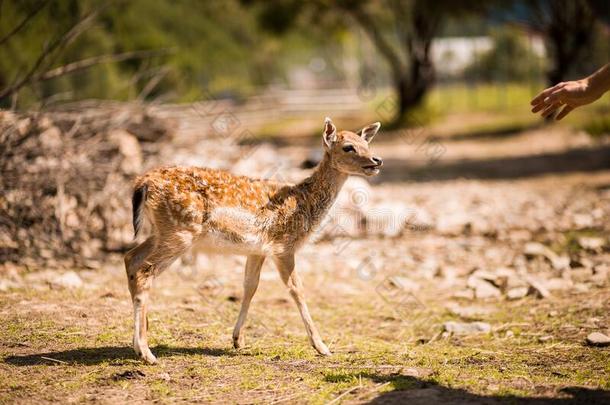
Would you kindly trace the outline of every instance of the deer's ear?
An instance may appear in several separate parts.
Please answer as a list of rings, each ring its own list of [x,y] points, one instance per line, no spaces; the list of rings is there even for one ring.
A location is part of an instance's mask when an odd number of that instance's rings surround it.
[[[365,127],[360,130],[360,135],[367,143],[370,142],[377,133],[379,130],[381,126],[380,122],[376,122],[372,124]]]
[[[329,148],[330,148],[337,138],[336,133],[336,128],[332,121],[329,117],[326,117],[325,119],[323,135],[324,144]]]

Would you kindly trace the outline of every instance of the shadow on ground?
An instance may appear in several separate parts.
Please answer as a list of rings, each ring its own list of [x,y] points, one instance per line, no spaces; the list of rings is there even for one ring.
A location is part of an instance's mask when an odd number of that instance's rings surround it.
[[[128,347],[109,347],[89,348],[82,348],[70,350],[26,355],[7,356],[3,362],[18,366],[47,365],[57,365],[63,363],[85,365],[94,365],[109,361],[124,360],[135,360],[137,358],[132,348]],[[165,357],[189,355],[222,356],[232,356],[236,355],[233,350],[216,348],[195,348],[171,347],[163,345],[151,348],[152,352],[156,356],[161,358]]]
[[[418,164],[407,156],[403,159],[386,159],[382,170],[376,182],[411,181],[419,181],[452,180],[460,178],[475,179],[511,179],[557,173],[582,172],[590,172],[610,169],[610,146],[601,146],[596,148],[587,148],[575,149],[560,153],[536,154],[521,156],[492,159],[439,161],[426,165]]]
[[[471,393],[465,390],[441,386],[437,384],[421,380],[415,377],[400,375],[386,375],[370,374],[365,376],[378,383],[388,383],[397,390],[384,393],[370,401],[369,404],[406,404],[415,405],[420,404],[424,405],[433,404],[546,404],[610,404],[610,391],[599,389],[591,389],[583,387],[563,387],[558,392],[564,397],[558,398],[525,397],[513,396],[486,396]]]

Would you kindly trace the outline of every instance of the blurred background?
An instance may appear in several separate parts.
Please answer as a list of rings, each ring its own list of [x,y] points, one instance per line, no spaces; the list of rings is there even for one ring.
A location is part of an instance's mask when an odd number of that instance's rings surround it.
[[[387,162],[381,175],[369,181],[352,179],[330,220],[336,227],[324,227],[319,237],[398,236],[407,228],[497,235],[514,226],[511,221],[531,219],[524,210],[541,202],[528,196],[521,207],[505,201],[492,201],[490,184],[513,187],[511,180],[530,179],[536,187],[548,176],[557,176],[550,184],[581,185],[575,174],[597,173],[602,184],[610,168],[610,96],[577,110],[558,125],[531,113],[529,100],[548,85],[588,75],[610,60],[610,8],[606,1],[584,0],[479,1],[359,0],[302,2],[289,0],[168,1],[71,1],[31,0],[0,2],[0,101],[2,120],[2,255],[6,262],[46,266],[99,265],[107,253],[123,252],[132,245],[129,202],[132,177],[160,164],[200,165],[283,181],[300,181],[323,156],[319,136],[324,116],[331,116],[340,129],[355,130],[371,122],[381,121],[384,129],[375,141],[376,152]],[[566,228],[606,231],[605,212],[594,211],[597,217],[569,219]],[[530,226],[532,231],[558,227],[552,208]],[[446,187],[452,198],[428,190]],[[465,184],[478,192],[462,192]],[[566,206],[560,199],[550,205]],[[519,185],[513,195],[524,194]]]
[[[0,328],[0,357],[10,354],[0,371],[0,391],[12,399],[95,398],[101,386],[110,402],[167,398],[193,389],[193,375],[205,381],[197,391],[201,401],[277,402],[316,395],[320,403],[348,394],[355,402],[375,396],[380,385],[398,391],[417,384],[413,372],[399,374],[403,364],[427,365],[426,384],[456,387],[478,395],[561,396],[560,387],[570,384],[608,388],[607,353],[582,345],[589,332],[610,333],[610,94],[556,122],[531,113],[530,99],[549,85],[584,77],[610,61],[610,2],[604,0],[433,1],[429,0],[130,0],[0,0],[0,312],[10,327]],[[203,166],[293,183],[308,177],[322,156],[322,127],[328,115],[340,130],[355,130],[379,120],[383,127],[370,146],[385,161],[379,177],[350,179],[318,232],[297,256],[297,267],[304,275],[313,315],[338,354],[333,367],[309,353],[298,317],[272,265],[263,266],[261,287],[253,308],[251,357],[232,356],[228,329],[238,313],[245,258],[189,253],[156,286],[154,333],[173,347],[155,347],[172,378],[151,369],[117,372],[115,365],[131,367],[131,308],[121,256],[134,245],[131,215],[132,180],[152,167],[177,164]],[[472,337],[462,322],[472,321],[486,333]],[[210,364],[232,365],[209,375]],[[355,364],[366,365],[366,371],[348,372]],[[74,373],[71,365],[87,367],[84,373]],[[438,402],[438,397],[421,397],[425,403]],[[448,321],[460,323],[464,337]],[[49,360],[61,367],[44,367]]]
[[[320,236],[366,236],[366,212],[384,211],[392,224],[373,224],[377,219],[368,218],[373,235],[397,236],[406,228],[464,231],[480,225],[480,233],[499,233],[497,216],[524,215],[522,207],[498,207],[487,198],[484,204],[460,201],[468,192],[448,199],[411,186],[459,189],[465,184],[490,190],[484,182],[532,178],[535,183],[546,176],[609,172],[610,95],[574,112],[558,125],[531,113],[529,100],[548,85],[588,75],[610,60],[610,8],[605,1],[586,0],[457,2],[407,0],[275,1],[237,0],[201,2],[160,0],[148,1],[71,1],[31,0],[0,2],[0,104],[2,108],[2,211],[2,254],[6,261],[57,266],[87,263],[94,268],[107,253],[122,252],[132,245],[129,203],[130,183],[135,175],[160,164],[186,164],[212,167],[283,181],[300,181],[323,156],[319,136],[324,116],[331,116],[340,129],[355,130],[371,122],[381,121],[384,129],[374,142],[377,153],[387,162],[381,175],[372,180],[376,192],[366,180],[353,179],[333,219],[336,228],[322,230]],[[606,228],[599,216],[586,223],[586,228]],[[558,183],[580,184],[560,177]]]
[[[531,124],[536,118],[525,113],[528,99],[544,86],[589,74],[607,62],[610,53],[607,2],[593,0],[561,1],[465,1],[451,2],[347,0],[343,1],[276,1],[236,0],[203,2],[177,1],[3,1],[1,10],[0,69],[0,105],[5,108],[42,108],[76,100],[95,99],[173,103],[222,100],[244,107],[262,97],[268,97],[267,110],[259,113],[274,123],[259,132],[273,136],[273,124],[284,129],[299,126],[297,122],[326,112],[363,121],[376,118],[375,109],[389,96],[393,104],[384,109],[384,124],[408,124],[411,113],[423,124],[437,123],[453,113],[474,113],[499,118],[494,123],[502,129],[500,117],[509,118],[513,126]],[[599,133],[585,117],[580,117],[577,124]]]

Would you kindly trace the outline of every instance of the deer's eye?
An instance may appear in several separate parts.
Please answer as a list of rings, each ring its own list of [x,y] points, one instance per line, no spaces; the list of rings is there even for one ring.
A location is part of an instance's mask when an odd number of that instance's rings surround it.
[[[342,148],[344,152],[355,152],[355,149],[353,145],[347,145]]]

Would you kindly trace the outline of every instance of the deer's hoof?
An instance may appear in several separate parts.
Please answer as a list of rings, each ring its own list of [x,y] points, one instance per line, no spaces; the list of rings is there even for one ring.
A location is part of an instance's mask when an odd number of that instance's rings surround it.
[[[145,362],[151,365],[159,363],[156,357],[148,350],[147,352],[145,351],[144,351],[140,354],[140,358]]]
[[[233,338],[233,345],[235,349],[240,349],[244,347],[245,345],[245,339],[242,334],[242,336],[236,337],[235,335]]]
[[[151,365],[157,364],[158,362],[158,360],[153,356],[147,356],[142,358],[145,362]]]
[[[315,348],[318,353],[323,356],[331,356],[332,354],[331,352],[326,345],[322,344],[320,346],[316,347]]]

